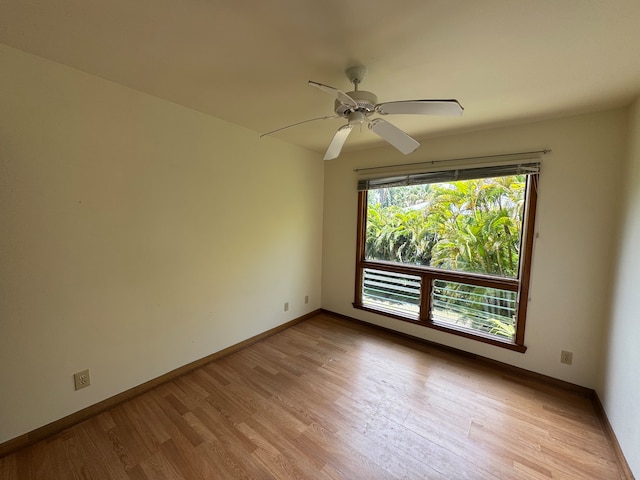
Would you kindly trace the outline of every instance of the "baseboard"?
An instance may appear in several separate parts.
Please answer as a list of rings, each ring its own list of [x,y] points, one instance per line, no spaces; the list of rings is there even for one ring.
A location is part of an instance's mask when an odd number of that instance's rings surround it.
[[[501,362],[421,338],[337,313],[322,309],[322,313],[360,325],[373,328],[395,337],[411,341],[429,348],[472,359],[477,362],[502,372],[506,372],[536,383],[562,388],[590,399],[616,457],[622,478],[626,480],[636,480],[630,468],[620,446],[614,431],[609,422],[605,411],[595,390],[517,367]]]
[[[85,408],[77,412],[0,444],[0,459],[20,449],[52,436],[105,411],[119,404],[131,399],[156,387],[199,368],[209,363],[234,353],[270,336],[276,334],[308,319],[316,316],[322,311],[318,309],[257,335],[205,357],[185,365],[163,375]]]
[[[617,461],[620,468],[622,477],[626,480],[635,480],[635,478],[626,459],[618,441],[614,431],[609,421],[604,408],[595,390],[594,389],[591,399],[604,431],[613,449]]]

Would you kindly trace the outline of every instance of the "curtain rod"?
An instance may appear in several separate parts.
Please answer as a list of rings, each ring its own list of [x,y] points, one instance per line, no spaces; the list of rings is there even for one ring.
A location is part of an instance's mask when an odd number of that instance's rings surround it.
[[[497,159],[501,157],[506,157],[518,155],[537,154],[542,154],[546,155],[553,150],[547,149],[542,150],[511,153],[507,154],[491,155],[471,157],[466,157],[442,160],[436,160],[410,163],[389,165],[383,166],[354,169],[353,172],[358,172],[371,171],[393,167],[415,166],[420,165],[432,165],[445,162],[449,162],[467,160],[474,160],[490,158]]]

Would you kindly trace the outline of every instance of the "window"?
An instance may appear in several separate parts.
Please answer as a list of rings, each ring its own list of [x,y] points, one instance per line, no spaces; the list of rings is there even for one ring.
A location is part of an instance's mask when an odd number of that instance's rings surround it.
[[[356,283],[354,307],[374,312],[522,352],[526,350],[524,336],[539,165],[539,161],[524,163],[453,169],[382,177],[359,181],[359,203]]]

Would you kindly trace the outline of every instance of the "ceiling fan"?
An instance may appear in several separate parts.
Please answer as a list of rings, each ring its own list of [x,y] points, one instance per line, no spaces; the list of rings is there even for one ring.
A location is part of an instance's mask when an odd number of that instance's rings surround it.
[[[420,144],[402,130],[382,118],[372,118],[373,115],[406,114],[461,116],[464,109],[456,99],[436,100],[414,100],[377,103],[377,96],[371,92],[357,89],[367,73],[365,66],[354,66],[346,69],[346,75],[354,86],[354,91],[346,93],[336,88],[309,80],[308,84],[321,90],[335,98],[334,115],[315,118],[282,127],[261,135],[261,137],[273,134],[282,130],[313,121],[334,118],[344,118],[349,122],[339,128],[332,140],[324,156],[324,160],[331,160],[338,157],[350,133],[354,126],[366,123],[371,130],[404,154],[408,154],[416,150]]]

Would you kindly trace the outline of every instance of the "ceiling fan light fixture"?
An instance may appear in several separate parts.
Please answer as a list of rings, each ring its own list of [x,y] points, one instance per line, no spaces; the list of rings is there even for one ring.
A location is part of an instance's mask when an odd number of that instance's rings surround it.
[[[347,116],[349,125],[362,125],[366,120],[367,122],[366,116],[364,113],[358,110],[359,111],[354,111],[348,114]]]

